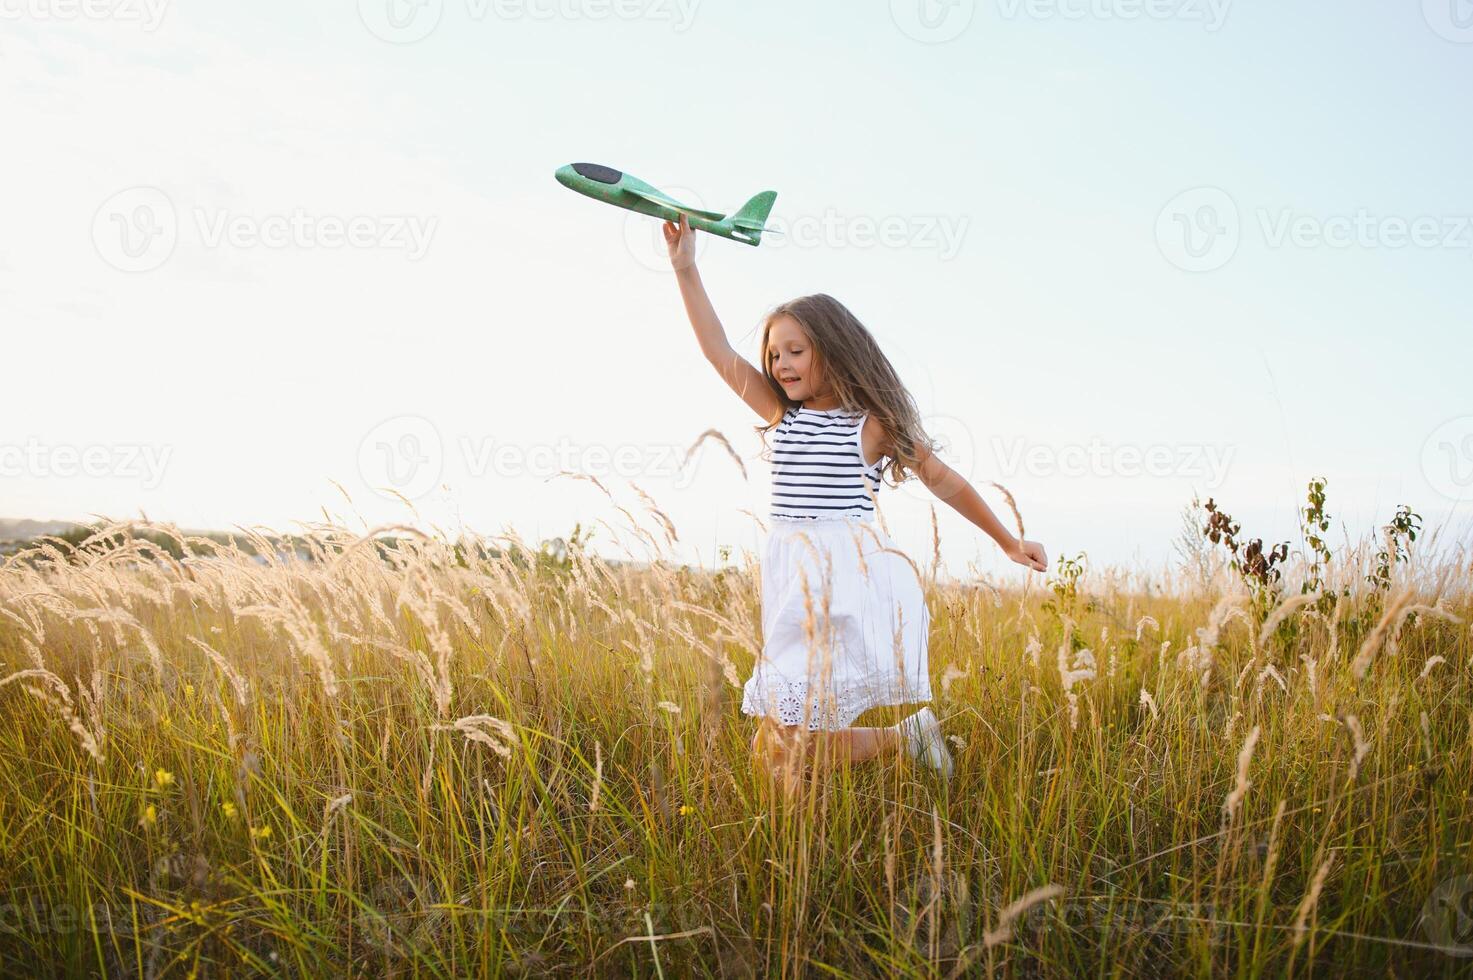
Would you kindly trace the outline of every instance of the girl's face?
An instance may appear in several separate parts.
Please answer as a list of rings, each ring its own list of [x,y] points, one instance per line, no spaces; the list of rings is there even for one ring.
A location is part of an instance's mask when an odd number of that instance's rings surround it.
[[[784,313],[773,320],[768,333],[767,370],[779,383],[790,400],[800,402],[820,397],[822,393],[822,375],[808,338],[796,320]]]

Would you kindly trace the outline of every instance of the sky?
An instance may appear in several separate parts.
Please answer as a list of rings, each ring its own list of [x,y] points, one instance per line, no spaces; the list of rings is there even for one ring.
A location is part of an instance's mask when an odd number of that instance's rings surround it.
[[[1407,503],[1448,540],[1467,540],[1473,490],[1473,204],[1467,98],[1473,76],[1473,6],[1466,0],[1365,4],[1200,0],[387,0],[235,3],[156,0],[0,0],[0,352],[0,518],[148,517],[198,529],[259,525],[287,531],[327,517],[360,528],[396,523],[543,539],[590,527],[601,553],[649,558],[630,517],[663,542],[641,490],[671,519],[678,537],[665,556],[712,566],[721,547],[758,554],[770,491],[754,416],[701,357],[658,239],[658,222],[577,196],[552,179],[570,161],[610,164],[698,207],[730,211],[762,189],[779,194],[761,246],[702,237],[699,267],[732,344],[755,363],[762,313],[792,296],[827,291],[864,321],[908,387],[943,455],[1011,526],[1000,483],[1050,556],[1169,573],[1185,505],[1211,496],[1254,536],[1298,544],[1296,514],[1311,476],[1327,478],[1333,541],[1358,540]],[[934,506],[946,575],[1024,578],[988,537],[915,480],[879,492],[888,531],[912,556],[929,557]],[[729,439],[741,466],[710,438],[684,463],[685,451],[713,428]]]

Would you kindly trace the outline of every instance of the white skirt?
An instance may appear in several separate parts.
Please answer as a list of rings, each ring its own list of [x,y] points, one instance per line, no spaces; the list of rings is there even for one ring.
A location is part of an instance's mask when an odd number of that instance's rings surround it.
[[[810,730],[846,728],[864,711],[875,706],[924,702],[932,699],[928,665],[929,612],[917,570],[876,522],[857,517],[811,520],[772,518],[761,569],[763,650],[744,688],[741,709],[747,715],[769,715],[785,725],[805,725]]]

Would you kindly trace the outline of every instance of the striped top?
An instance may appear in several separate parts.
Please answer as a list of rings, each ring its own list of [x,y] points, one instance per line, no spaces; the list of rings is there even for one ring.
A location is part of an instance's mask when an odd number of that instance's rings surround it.
[[[823,411],[790,406],[775,429],[772,452],[773,465],[771,517],[775,519],[810,520],[855,517],[872,521],[875,508],[870,492],[881,489],[880,472],[884,457],[869,466],[864,465],[861,442],[863,425],[868,414],[836,409]]]

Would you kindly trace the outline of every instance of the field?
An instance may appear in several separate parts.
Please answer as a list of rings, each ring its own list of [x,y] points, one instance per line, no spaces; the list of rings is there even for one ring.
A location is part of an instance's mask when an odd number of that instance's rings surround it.
[[[75,542],[39,541],[0,566],[0,883],[0,973],[52,975],[699,976],[1456,975],[1473,965],[1473,715],[1470,574],[1466,555],[1427,563],[1404,515],[1344,554],[1306,541],[1287,559],[1242,540],[1219,510],[1197,508],[1186,519],[1181,573],[1164,583],[1066,558],[1022,591],[940,577],[935,556],[913,555],[933,612],[930,667],[958,770],[950,786],[903,760],[805,770],[793,791],[753,762],[739,693],[760,645],[759,568],[745,553],[718,570],[603,560],[576,534],[554,547],[314,525],[288,548],[255,533],[222,543],[160,525],[116,524]],[[676,532],[650,501],[628,524],[658,551]]]

